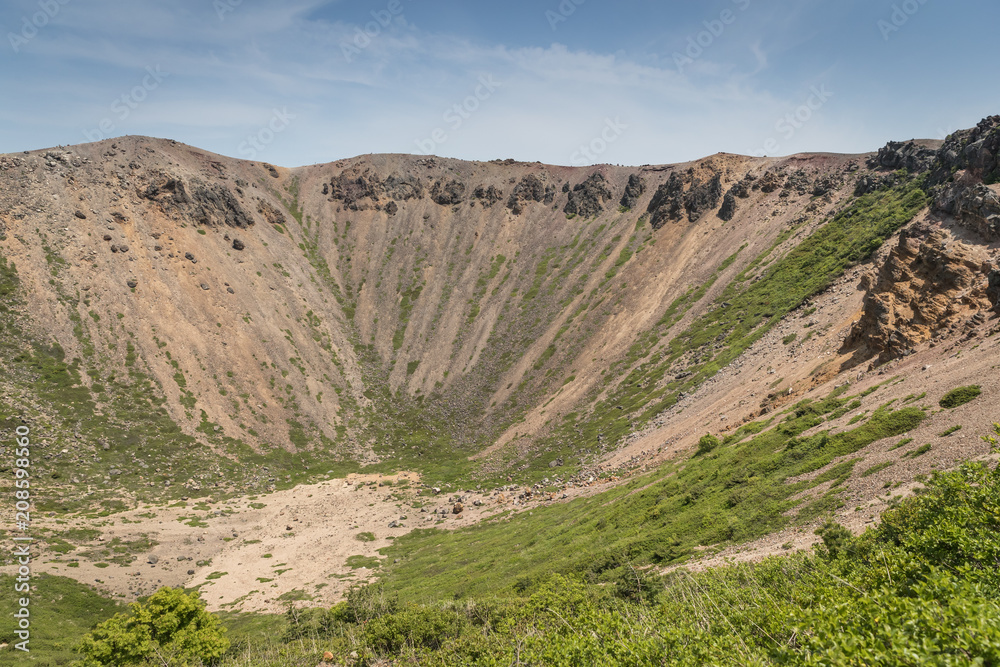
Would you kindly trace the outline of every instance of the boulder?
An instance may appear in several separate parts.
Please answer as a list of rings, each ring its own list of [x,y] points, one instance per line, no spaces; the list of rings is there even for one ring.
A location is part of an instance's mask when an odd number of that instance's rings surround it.
[[[583,182],[575,186],[568,194],[568,200],[563,211],[568,215],[579,215],[585,218],[595,217],[604,211],[604,202],[612,199],[613,195],[608,187],[604,175],[599,172],[595,172]]]
[[[645,180],[637,174],[631,174],[621,199],[620,206],[628,209],[632,209],[636,207],[639,200],[645,192],[646,186]]]

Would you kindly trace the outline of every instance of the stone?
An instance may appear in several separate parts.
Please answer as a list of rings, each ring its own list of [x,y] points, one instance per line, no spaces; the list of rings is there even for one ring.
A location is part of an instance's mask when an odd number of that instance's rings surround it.
[[[85,213],[77,209],[74,213],[75,217],[79,219],[86,219],[87,217]]]
[[[563,210],[568,215],[579,215],[585,218],[590,218],[599,215],[604,209],[604,204],[613,197],[603,174],[595,172],[583,182],[575,186],[568,194],[568,200]]]
[[[133,289],[137,287],[138,283],[135,279],[131,279],[126,282],[128,287]]]
[[[718,215],[719,218],[724,221],[730,221],[735,217],[737,202],[736,198],[731,189],[724,196],[722,205],[719,210]]]
[[[238,251],[241,251],[245,249],[245,244],[238,238],[234,238],[232,244],[232,248]]]
[[[456,515],[460,514],[463,512],[464,508],[462,504],[460,503],[455,503],[452,509],[452,513]]]
[[[446,183],[440,180],[435,182],[432,187],[430,193],[432,200],[436,203],[444,206],[460,204],[464,199],[466,188],[465,184],[453,179]]]
[[[621,206],[628,209],[632,209],[637,206],[639,198],[644,194],[646,187],[645,180],[637,174],[631,174],[620,202]],[[568,182],[565,187],[565,191],[569,191]]]
[[[473,193],[473,197],[481,202],[484,208],[489,208],[502,199],[503,195],[501,191],[491,184],[489,187],[480,186],[475,189]]]

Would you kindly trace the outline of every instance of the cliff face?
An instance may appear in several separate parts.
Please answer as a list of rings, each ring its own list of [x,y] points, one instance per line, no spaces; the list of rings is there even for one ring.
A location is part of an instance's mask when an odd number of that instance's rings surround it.
[[[976,326],[984,321],[987,313],[995,304],[988,293],[990,273],[995,269],[984,247],[959,241],[952,233],[941,229],[931,230],[916,228],[902,235],[876,274],[866,274],[861,285],[866,291],[862,315],[851,331],[845,343],[848,348],[861,346],[868,355],[876,355],[880,363],[911,354],[917,346],[930,340],[958,332],[965,326]]]
[[[863,311],[845,342],[845,349],[855,349],[855,360],[876,356],[879,364],[911,353],[918,344],[962,331],[963,326],[974,327],[982,323],[998,303],[996,253],[996,242],[1000,240],[1000,186],[996,185],[1000,150],[1000,116],[991,116],[973,128],[954,133],[938,148],[916,142],[891,142],[867,162],[874,172],[859,181],[862,190],[873,184],[887,182],[899,176],[891,170],[900,169],[925,173],[932,200],[930,223],[906,231],[875,274],[868,274],[860,285],[867,291]],[[950,225],[956,228],[954,232],[941,227]]]

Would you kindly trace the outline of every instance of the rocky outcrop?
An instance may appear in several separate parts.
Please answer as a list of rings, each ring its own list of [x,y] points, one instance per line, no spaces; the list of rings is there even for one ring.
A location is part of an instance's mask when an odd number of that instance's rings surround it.
[[[595,217],[604,211],[604,202],[612,199],[613,195],[607,185],[605,177],[599,172],[593,174],[581,183],[576,185],[568,194],[568,200],[563,211],[568,215],[579,215],[585,218]]]
[[[746,199],[750,196],[756,177],[748,173],[728,190],[724,196],[722,205],[718,213],[719,218],[725,221],[729,221],[734,218],[738,207],[737,199]]]
[[[683,206],[684,183],[678,173],[674,172],[670,176],[667,181],[659,186],[647,207],[647,211],[650,215],[650,222],[653,229],[658,231],[667,221],[680,219]]]
[[[1000,116],[991,116],[981,121],[975,128],[954,133],[947,138],[944,144],[936,154],[936,159],[931,167],[931,185],[938,185],[948,181],[957,171],[968,171],[972,177],[987,184],[1000,183]]]
[[[181,179],[165,174],[159,174],[146,188],[139,191],[141,197],[157,204],[166,216],[186,218],[205,226],[226,226],[244,229],[254,224],[254,219],[243,207],[231,191],[222,185],[205,185],[197,180],[187,184]]]
[[[826,195],[842,187],[844,183],[842,178],[836,174],[826,174],[817,178],[812,185],[810,193],[812,196],[821,197]]]
[[[785,175],[778,171],[767,171],[762,177],[753,184],[753,189],[758,190],[766,194],[774,192],[781,188],[785,179]]]
[[[948,231],[935,230],[922,239],[919,231],[901,234],[899,243],[891,252],[877,274],[868,274],[861,285],[867,290],[861,318],[855,324],[845,342],[844,350],[857,350],[860,360],[877,356],[879,364],[909,354],[917,345],[958,326],[980,312],[995,307],[989,296],[989,275],[993,269],[981,249],[956,240]]]
[[[473,193],[473,197],[481,202],[484,208],[489,208],[499,201],[503,199],[503,194],[499,189],[492,185],[486,187],[478,186]]]
[[[811,188],[812,184],[809,176],[803,169],[797,169],[790,174],[786,180],[781,196],[786,198],[792,194],[805,195]]]
[[[507,208],[516,215],[523,213],[525,204],[531,202],[551,203],[554,199],[556,188],[551,185],[546,186],[543,181],[533,174],[529,174],[521,179],[511,192],[507,202]]]
[[[346,208],[356,211],[374,208],[381,209],[383,200],[402,201],[422,197],[425,190],[421,179],[409,174],[404,176],[394,173],[383,179],[370,169],[363,170],[351,169],[332,178],[329,184],[324,184],[323,193],[329,193],[330,200],[341,201]]]
[[[868,159],[867,164],[868,168],[890,170],[906,169],[909,173],[922,173],[930,168],[937,156],[937,151],[912,141],[907,142],[890,142],[880,149],[876,155]]]
[[[718,213],[718,217],[723,220],[728,222],[734,218],[737,208],[737,201],[735,196],[731,190],[724,195],[722,205]]]
[[[258,203],[257,211],[268,223],[277,225],[286,223],[286,217],[280,210],[265,200],[261,199]]]
[[[694,222],[706,212],[719,206],[722,196],[721,175],[716,173],[706,181],[703,181],[689,171],[683,177],[675,171],[657,190],[646,209],[650,216],[650,222],[654,230],[658,230],[669,221],[679,221],[685,212],[690,222]],[[687,189],[684,187],[686,183],[690,183]]]
[[[947,184],[936,189],[934,200],[936,210],[949,214],[960,220],[964,226],[976,232],[985,239],[992,241],[1000,240],[1000,186],[987,186],[981,183],[967,184],[967,178],[965,183]]]
[[[928,178],[934,201],[935,210],[955,217],[965,226],[991,241],[1000,240],[1000,186],[996,185],[1000,178],[1000,116],[992,116],[981,121],[976,128],[957,132],[949,136],[937,154]]]
[[[993,310],[1000,311],[1000,270],[995,269],[991,269],[987,277],[987,284],[986,295],[993,307]]]
[[[894,172],[880,174],[876,173],[862,174],[857,180],[853,196],[858,197],[883,189],[891,188],[899,182],[902,177]]]
[[[627,209],[632,209],[636,207],[639,199],[644,194],[646,187],[645,180],[637,174],[631,174],[620,202],[621,206]]]
[[[436,181],[431,188],[430,194],[433,201],[438,204],[444,206],[456,205],[464,201],[466,189],[465,184],[454,179],[447,182],[440,181]]]

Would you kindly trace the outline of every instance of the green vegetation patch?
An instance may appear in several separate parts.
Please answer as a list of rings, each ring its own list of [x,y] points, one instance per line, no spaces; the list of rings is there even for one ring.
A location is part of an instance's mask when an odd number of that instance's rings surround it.
[[[840,433],[822,431],[805,437],[801,434],[824,423],[824,416],[846,404],[848,398],[830,397],[822,401],[798,403],[783,420],[743,442],[713,444],[709,451],[591,498],[535,509],[530,513],[455,531],[422,529],[400,537],[380,552],[401,562],[390,567],[383,576],[387,590],[397,591],[404,600],[441,595],[481,595],[521,580],[534,580],[551,571],[601,580],[605,573],[631,565],[680,563],[706,547],[740,542],[773,532],[797,521],[787,515],[800,504],[790,498],[827,480],[839,484],[851,474],[855,461],[838,464],[817,479],[802,482],[802,478],[881,439],[900,435],[918,426],[927,415],[915,406],[892,412],[887,406],[877,410],[866,423]],[[834,510],[839,503],[837,487],[798,519],[806,521]]]
[[[939,404],[942,408],[951,409],[961,406],[977,398],[982,392],[980,385],[971,385],[954,389],[948,392],[940,399]]]

